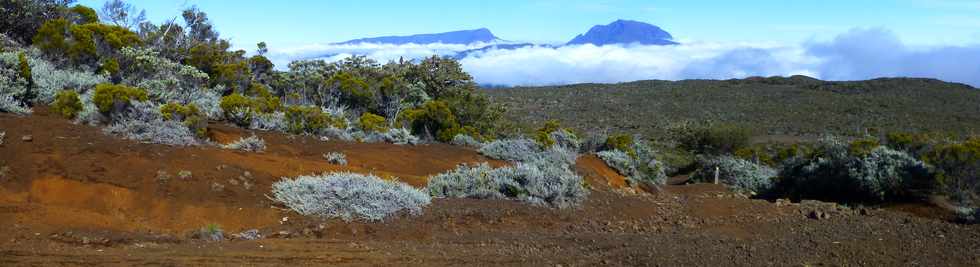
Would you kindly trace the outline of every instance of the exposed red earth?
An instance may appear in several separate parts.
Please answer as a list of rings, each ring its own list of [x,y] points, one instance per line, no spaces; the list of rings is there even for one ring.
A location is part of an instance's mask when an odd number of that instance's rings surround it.
[[[862,265],[980,266],[980,226],[950,223],[945,209],[922,204],[907,204],[878,208],[845,207],[830,203],[813,202],[793,203],[752,199],[711,184],[671,185],[660,188],[628,188],[625,179],[592,155],[580,156],[575,170],[585,177],[592,192],[580,208],[558,210],[501,200],[435,199],[420,217],[401,215],[373,223],[306,218],[276,205],[266,197],[273,182],[285,177],[333,171],[369,173],[423,187],[428,176],[449,170],[462,163],[490,162],[496,166],[507,164],[483,157],[471,149],[440,144],[410,146],[352,143],[256,131],[269,145],[263,154],[224,150],[213,146],[183,147],[143,144],[105,135],[96,127],[75,125],[38,107],[29,118],[0,113],[0,130],[7,133],[0,154],[0,266],[37,265],[397,265],[520,265],[543,266],[649,265],[763,266]],[[192,238],[187,234],[208,224],[217,224],[229,235],[257,228],[264,239],[211,242]],[[230,126],[211,125],[212,139],[222,144],[250,133]],[[333,150],[347,154],[348,166],[330,164],[320,156]]]

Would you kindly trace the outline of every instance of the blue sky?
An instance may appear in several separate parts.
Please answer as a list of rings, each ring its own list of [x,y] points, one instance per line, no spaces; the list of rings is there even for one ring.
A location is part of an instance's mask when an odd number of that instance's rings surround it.
[[[222,37],[231,39],[235,49],[253,51],[257,42],[266,41],[270,49],[268,56],[281,71],[287,69],[289,62],[301,59],[338,60],[353,54],[363,55],[381,62],[403,58],[419,58],[435,54],[450,55],[483,45],[414,44],[396,45],[371,44],[335,45],[329,43],[367,37],[443,32],[468,29],[487,28],[504,40],[541,43],[564,43],[598,24],[607,24],[617,19],[637,20],[657,25],[674,35],[681,44],[674,46],[612,45],[606,46],[582,45],[555,47],[531,47],[511,50],[493,49],[459,59],[464,68],[480,83],[506,85],[534,85],[591,82],[620,82],[647,79],[724,79],[754,76],[786,76],[799,74],[827,80],[858,80],[882,77],[926,77],[980,86],[980,26],[980,0],[848,0],[662,1],[621,0],[615,1],[557,0],[431,1],[358,1],[310,0],[275,1],[185,0],[141,0],[130,2],[146,11],[151,21],[159,23],[179,15],[184,8],[194,6],[207,13]],[[80,0],[80,4],[99,9],[105,0]]]
[[[892,31],[907,43],[914,45],[956,45],[980,43],[980,0],[832,0],[810,1],[775,0],[737,1],[645,1],[631,0],[609,1],[552,0],[438,1],[340,1],[324,0],[250,1],[210,0],[204,1],[142,0],[130,2],[146,11],[151,20],[158,23],[179,14],[182,7],[195,5],[207,13],[223,36],[230,37],[238,47],[250,49],[257,41],[265,41],[273,47],[332,42],[371,36],[438,32],[486,27],[502,38],[515,41],[564,42],[598,24],[605,24],[619,18],[643,21],[660,26],[682,40],[729,42],[743,41],[792,43],[813,39],[827,39],[853,28],[884,28]],[[81,0],[80,4],[98,8],[102,6],[103,0]]]

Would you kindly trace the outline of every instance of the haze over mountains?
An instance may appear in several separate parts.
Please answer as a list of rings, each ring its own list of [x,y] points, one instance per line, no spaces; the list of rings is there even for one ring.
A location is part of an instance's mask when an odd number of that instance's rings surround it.
[[[338,43],[339,44],[353,44],[368,43],[391,44],[407,44],[411,43],[418,44],[430,44],[434,43],[453,44],[458,44],[487,43],[502,41],[485,28],[472,30],[464,30],[440,33],[428,34],[419,34],[404,36],[389,36],[366,38],[356,39]]]
[[[301,59],[319,59],[334,61],[353,55],[365,56],[382,63],[392,60],[405,59],[413,60],[436,55],[454,57],[480,84],[512,86],[587,83],[613,83],[652,79],[670,80],[743,78],[753,76],[780,76],[803,75],[828,80],[862,80],[883,77],[925,77],[980,86],[980,65],[967,63],[980,61],[980,45],[940,46],[927,47],[907,45],[894,32],[880,28],[857,28],[841,33],[834,38],[802,41],[798,43],[775,43],[762,41],[716,42],[686,38],[681,43],[667,30],[648,23],[628,20],[617,20],[604,25],[597,25],[565,42],[539,43],[512,41],[485,28],[438,33],[362,38],[335,43],[310,45],[272,55],[273,62],[280,68],[287,68],[289,61]]]
[[[494,35],[489,29],[481,28],[480,29],[455,31],[439,33],[409,35],[405,36],[389,36],[362,38],[335,43],[341,45],[366,44],[375,44],[382,45],[391,44],[395,45],[412,44],[424,45],[433,44],[480,45],[486,45],[478,48],[464,50],[454,54],[454,58],[461,59],[479,52],[484,52],[497,49],[511,50],[521,48],[538,46],[550,48],[558,47],[562,45],[510,42]],[[627,45],[631,44],[646,45],[674,45],[679,43],[673,41],[673,36],[657,26],[637,21],[620,19],[606,25],[597,25],[593,27],[586,33],[578,35],[564,45],[577,45],[590,44],[598,46],[607,45]],[[325,56],[332,56],[332,53]]]

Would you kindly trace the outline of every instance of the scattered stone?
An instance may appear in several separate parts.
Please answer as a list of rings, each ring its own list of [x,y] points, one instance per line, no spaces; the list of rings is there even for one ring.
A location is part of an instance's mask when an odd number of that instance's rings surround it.
[[[858,210],[859,214],[863,216],[867,216],[871,215],[871,211],[869,209],[865,208],[862,208]]]
[[[224,185],[221,184],[216,182],[213,182],[211,185],[211,190],[215,192],[222,192],[224,189]]]
[[[25,142],[32,142],[33,140],[33,136],[31,135],[26,135],[22,136],[21,140]]]
[[[198,239],[213,242],[219,242],[225,240],[224,232],[219,226],[215,225],[209,225],[190,232],[189,237],[193,239]]]
[[[183,180],[189,179],[192,178],[192,171],[182,170],[178,172],[178,177]]]
[[[51,234],[49,237],[52,240],[64,243],[77,245],[90,246],[99,246],[106,247],[111,246],[113,242],[109,238],[98,236],[91,236],[79,234],[69,231],[68,232]]]
[[[240,233],[232,235],[232,238],[238,240],[257,240],[262,238],[261,234],[260,234],[259,230],[255,229],[251,229],[251,230],[244,231]]]
[[[830,214],[820,211],[818,211],[814,210],[809,213],[808,217],[812,219],[821,220],[829,219],[830,218]]]
[[[1,181],[5,180],[7,176],[10,172],[10,167],[8,166],[3,166],[1,167],[0,168],[0,181]]]
[[[165,182],[171,179],[171,177],[167,172],[163,170],[158,170],[160,171],[157,171],[156,179],[160,182]]]
[[[292,234],[288,231],[282,230],[284,231],[279,231],[268,237],[272,238],[276,238],[287,239],[292,237]]]

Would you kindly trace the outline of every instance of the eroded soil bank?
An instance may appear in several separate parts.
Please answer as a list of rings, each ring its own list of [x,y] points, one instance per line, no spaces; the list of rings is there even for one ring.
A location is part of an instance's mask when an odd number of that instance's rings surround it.
[[[943,213],[926,206],[900,206],[894,209],[848,208],[826,203],[809,202],[798,204],[749,199],[714,185],[675,185],[650,193],[624,189],[624,179],[592,156],[580,157],[576,171],[585,176],[593,193],[579,209],[554,210],[508,201],[438,199],[419,217],[401,216],[378,223],[321,221],[278,209],[266,198],[270,185],[281,177],[341,170],[395,177],[414,186],[424,186],[427,176],[449,170],[459,164],[489,161],[472,150],[445,145],[400,146],[385,144],[357,144],[257,132],[269,145],[265,153],[245,153],[209,147],[182,148],[142,144],[107,136],[94,127],[76,125],[40,110],[29,118],[0,114],[0,130],[7,133],[0,153],[0,215],[0,265],[283,265],[287,264],[412,265],[481,265],[584,266],[603,265],[867,265],[980,266],[980,226],[957,225],[942,220]],[[209,224],[218,224],[229,235],[257,228],[264,239],[209,242],[188,237],[189,232]],[[213,125],[214,140],[231,140],[246,134],[241,129]],[[346,153],[349,166],[330,165],[321,155],[333,151]]]

